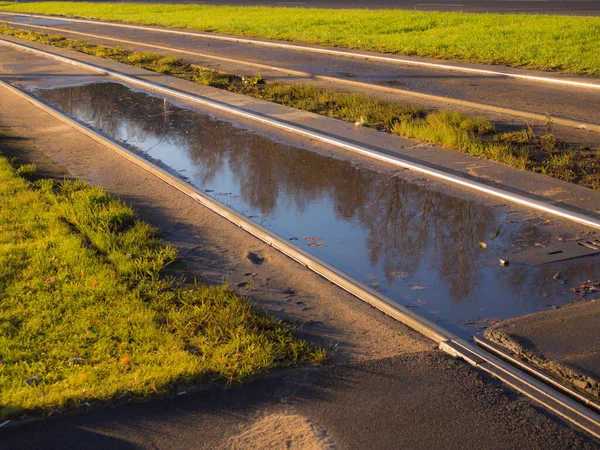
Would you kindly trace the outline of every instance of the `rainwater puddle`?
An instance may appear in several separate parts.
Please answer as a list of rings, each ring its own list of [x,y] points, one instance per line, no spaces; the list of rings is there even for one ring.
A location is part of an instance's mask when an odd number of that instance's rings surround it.
[[[146,156],[169,167],[192,184],[219,200],[406,306],[464,336],[480,331],[495,321],[565,304],[576,296],[569,288],[599,272],[599,258],[588,258],[537,266],[500,266],[499,260],[515,248],[534,244],[544,238],[537,228],[509,222],[506,216],[489,207],[456,198],[409,183],[396,176],[359,166],[350,162],[277,142],[235,126],[230,122],[177,106],[164,99],[146,94],[116,83],[101,83],[35,91],[38,95],[78,119],[114,138],[142,150]],[[481,240],[488,245],[485,249],[480,246]]]

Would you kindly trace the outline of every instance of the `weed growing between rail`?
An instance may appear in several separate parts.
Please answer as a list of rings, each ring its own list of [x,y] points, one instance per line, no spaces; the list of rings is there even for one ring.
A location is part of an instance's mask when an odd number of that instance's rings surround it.
[[[287,84],[267,82],[260,77],[247,78],[203,68],[190,64],[179,58],[151,53],[139,53],[119,47],[108,47],[83,41],[18,29],[0,25],[0,33],[73,50],[177,77],[204,85],[227,90],[354,123],[358,122],[363,126],[443,146],[447,148],[504,163],[522,169],[546,174],[565,181],[576,183],[595,189],[600,189],[600,161],[598,153],[589,149],[573,148],[556,140],[549,119],[546,133],[538,138],[528,126],[517,132],[504,133],[497,132],[491,122],[483,118],[468,116],[459,112],[442,110],[433,112],[418,106],[410,106],[383,100],[357,93],[347,93],[324,89],[308,84]]]
[[[18,417],[26,413],[49,413],[91,402],[147,397],[176,391],[194,382],[232,382],[278,366],[286,366],[304,361],[321,362],[326,357],[323,351],[295,338],[292,329],[275,319],[253,310],[247,300],[238,296],[226,286],[210,287],[198,284],[188,285],[161,277],[162,269],[176,258],[176,251],[157,239],[157,230],[138,219],[130,208],[101,189],[78,181],[40,180],[32,183],[23,178],[36,170],[33,166],[12,167],[6,158],[0,159],[0,418]]]
[[[239,7],[226,6],[65,2],[10,3],[0,4],[1,9],[8,11],[57,15],[178,28],[259,38],[280,40],[408,55],[487,63],[600,76],[600,18],[592,17],[516,14],[485,14],[454,12],[435,12],[396,10],[381,10],[297,8],[253,6]]]

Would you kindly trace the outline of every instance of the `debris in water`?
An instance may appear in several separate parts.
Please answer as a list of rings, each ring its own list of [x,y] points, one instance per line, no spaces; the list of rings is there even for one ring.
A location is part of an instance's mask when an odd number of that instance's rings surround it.
[[[572,289],[574,292],[579,293],[583,297],[600,291],[600,282],[594,282],[591,280],[587,280],[580,283],[578,287]]]
[[[394,278],[401,279],[405,279],[408,277],[408,273],[406,272],[399,271],[395,271],[390,273],[390,276]]]
[[[493,240],[500,235],[500,230],[501,232],[502,224],[493,234],[490,238],[490,240]]]
[[[479,244],[480,247],[484,249],[488,248],[487,247],[487,245],[484,241],[480,241]]]
[[[500,259],[499,261],[501,266],[509,266],[509,261],[507,260]]]
[[[426,289],[425,287],[418,285],[416,285],[411,287],[411,290],[421,290]]]

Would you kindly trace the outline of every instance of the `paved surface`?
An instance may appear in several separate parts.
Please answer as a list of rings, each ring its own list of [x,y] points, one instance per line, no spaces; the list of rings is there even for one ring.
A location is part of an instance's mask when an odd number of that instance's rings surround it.
[[[287,1],[277,0],[145,0],[139,0],[138,3],[206,4],[243,6],[252,5],[262,5],[292,7],[334,8],[338,9],[345,8],[355,8],[378,9],[382,8],[433,11],[455,11],[478,12],[510,13],[545,14],[587,15],[600,15],[600,5],[594,0],[491,0],[349,0],[291,0]],[[36,0],[23,0],[27,2]]]
[[[230,447],[227,443],[244,429],[267,416],[292,415],[305,418],[315,425],[340,449],[509,449],[565,449],[598,448],[598,442],[586,439],[532,407],[524,400],[501,390],[490,380],[479,377],[468,367],[434,351],[414,357],[398,357],[319,369],[300,369],[278,373],[229,389],[214,388],[191,394],[153,402],[98,409],[81,415],[33,423],[3,431],[3,445],[12,449],[100,449],[161,448],[178,449],[203,448],[210,449]],[[254,442],[246,442],[245,449],[258,448]],[[286,448],[285,442],[281,442],[276,448]]]
[[[217,216],[198,206],[194,201],[110,151],[11,94],[0,95],[0,122],[12,127],[14,136],[26,136],[50,156],[12,151],[23,162],[34,162],[48,174],[63,176],[68,172],[103,186],[130,203],[144,219],[162,228],[164,238],[178,247],[184,256],[183,268],[211,281],[225,275],[235,284],[249,268],[257,273],[256,280],[270,279],[270,286],[260,285],[252,300],[294,321],[305,321],[305,337],[318,342],[339,342],[339,356],[327,368],[308,367],[278,372],[228,389],[209,387],[161,400],[108,407],[94,407],[90,412],[3,428],[1,447],[50,449],[207,448],[231,447],[227,443],[240,441],[240,434],[266,417],[301,417],[330,442],[342,449],[443,448],[512,448],[529,449],[600,448],[599,444],[463,363],[434,350],[424,339],[299,266]],[[280,296],[283,285],[298,290],[308,308],[295,309]],[[249,249],[265,257],[265,263],[257,267],[242,257]],[[255,440],[243,442],[242,448],[258,448]],[[71,70],[69,75],[82,77],[81,71]]]
[[[501,77],[362,60],[283,49],[165,34],[151,31],[133,30],[91,23],[75,23],[52,19],[32,19],[15,16],[0,15],[0,23],[6,20],[23,24],[50,26],[59,30],[46,30],[52,34],[70,35],[68,31],[85,33],[143,43],[148,43],[187,50],[203,54],[242,60],[281,68],[405,90],[539,113],[544,117],[546,113],[571,119],[600,123],[600,90],[583,89]],[[208,57],[180,54],[185,59],[205,67],[245,75],[261,75],[270,80],[286,82],[308,82],[326,87],[348,89],[410,104],[422,104],[433,108],[442,107],[461,110],[471,114],[483,115],[497,122],[501,127],[522,126],[527,119],[504,116],[472,109],[430,102],[403,95],[316,81],[280,71],[250,67],[240,63],[217,61]],[[559,136],[567,141],[590,145],[598,145],[598,133],[566,127],[555,127]],[[450,64],[534,75],[547,76],[547,73],[501,67],[451,62]],[[96,43],[116,46],[118,42],[72,34],[71,37],[88,40]],[[126,43],[123,47],[168,54],[172,52]],[[589,78],[558,75],[552,75],[586,82]],[[536,130],[543,134],[546,130],[540,122]],[[36,27],[36,31],[44,32],[43,28]],[[428,60],[439,64],[439,60]],[[421,61],[425,59],[407,58]]]
[[[529,315],[504,321],[487,330],[484,336],[521,357],[567,381],[591,394],[596,400],[600,400],[600,322],[600,301],[593,300],[568,306],[564,308]],[[598,282],[588,284],[598,286]],[[592,290],[592,294],[598,291]]]

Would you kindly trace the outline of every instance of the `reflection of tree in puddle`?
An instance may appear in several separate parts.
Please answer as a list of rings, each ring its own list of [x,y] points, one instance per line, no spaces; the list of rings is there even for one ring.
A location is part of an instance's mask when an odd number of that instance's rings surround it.
[[[479,242],[490,236],[498,226],[500,220],[492,209],[421,188],[394,176],[360,168],[349,162],[288,146],[236,128],[228,123],[170,105],[162,99],[131,91],[123,85],[110,83],[88,85],[39,92],[43,97],[75,116],[91,123],[113,137],[150,144],[160,142],[152,154],[160,159],[168,151],[183,151],[195,167],[190,167],[187,175],[201,186],[221,177],[228,169],[240,187],[240,195],[248,205],[264,214],[276,212],[279,205],[292,206],[302,213],[311,202],[326,198],[332,203],[337,219],[361,225],[366,232],[366,246],[370,252],[371,266],[380,264],[389,283],[399,274],[413,274],[424,261],[449,286],[451,298],[456,301],[469,298],[482,281],[483,259],[489,256],[479,248]],[[543,298],[545,291],[564,297],[559,283],[546,286],[558,268],[549,266],[531,270],[512,268],[503,271],[504,281],[519,298]],[[500,241],[511,242],[521,237],[538,233],[533,227],[521,228],[506,228]],[[595,268],[585,263],[571,265],[579,274]]]

